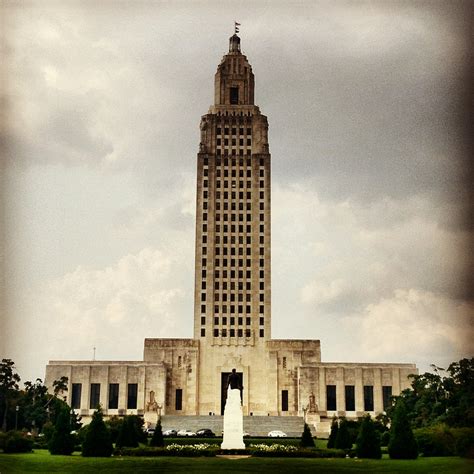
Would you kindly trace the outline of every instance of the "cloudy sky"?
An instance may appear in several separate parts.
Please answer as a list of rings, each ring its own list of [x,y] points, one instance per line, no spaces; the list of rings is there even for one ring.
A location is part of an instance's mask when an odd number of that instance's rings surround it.
[[[60,2],[2,1],[2,92],[3,256],[1,356],[14,359],[23,380],[42,377],[49,359],[91,359],[95,346],[97,359],[128,360],[141,359],[144,337],[192,337],[196,154],[198,150],[200,118],[213,102],[213,75],[227,47],[235,19],[241,23],[242,48],[253,67],[256,79],[256,102],[269,119],[272,160],[272,335],[276,338],[320,338],[323,361],[414,362],[425,371],[431,362],[441,366],[472,354],[473,301],[470,292],[468,247],[472,237],[467,206],[469,200],[468,127],[471,2],[378,1],[368,2],[319,1],[277,2],[152,1]]]

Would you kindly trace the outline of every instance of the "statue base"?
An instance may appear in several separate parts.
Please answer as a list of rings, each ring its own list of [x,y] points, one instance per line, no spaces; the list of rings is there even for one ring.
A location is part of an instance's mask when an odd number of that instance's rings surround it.
[[[221,445],[221,449],[245,449],[245,445],[243,441],[243,418],[240,394],[240,390],[234,388],[233,390],[229,388],[227,394],[227,399],[224,411],[223,430],[223,441]]]

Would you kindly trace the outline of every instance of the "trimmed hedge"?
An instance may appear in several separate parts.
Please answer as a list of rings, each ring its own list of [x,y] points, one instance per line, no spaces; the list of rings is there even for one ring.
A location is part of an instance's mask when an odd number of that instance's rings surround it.
[[[451,428],[444,425],[435,425],[433,426],[414,430],[414,435],[418,444],[419,450],[425,457],[446,456],[451,456],[474,457],[474,428]]]
[[[33,444],[33,440],[26,436],[22,432],[16,431],[8,431],[6,435],[2,441],[4,453],[24,453],[32,451]]]

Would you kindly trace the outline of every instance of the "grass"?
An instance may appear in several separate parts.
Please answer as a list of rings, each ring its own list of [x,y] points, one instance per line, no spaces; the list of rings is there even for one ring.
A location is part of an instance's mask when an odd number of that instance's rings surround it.
[[[51,456],[47,450],[37,450],[33,453],[25,454],[0,454],[0,474],[41,472],[56,473],[95,473],[99,471],[107,473],[123,473],[134,472],[132,474],[164,471],[174,473],[246,473],[263,472],[294,473],[311,473],[318,472],[326,474],[339,473],[420,473],[471,474],[474,470],[474,461],[456,457],[430,458],[420,458],[414,461],[395,461],[385,457],[381,460],[331,459],[296,459],[274,458],[251,458],[234,460],[218,458],[188,458],[170,457],[148,458],[117,457],[107,458],[83,458],[77,453],[72,456]]]

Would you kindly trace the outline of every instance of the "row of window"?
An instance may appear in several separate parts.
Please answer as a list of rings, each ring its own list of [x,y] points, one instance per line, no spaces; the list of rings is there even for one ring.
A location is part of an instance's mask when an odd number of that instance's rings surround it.
[[[239,293],[238,292],[237,297],[235,293],[226,294],[228,293],[222,293],[222,295],[219,293],[215,293],[214,296],[214,301],[218,302],[221,298],[223,302],[227,302],[228,300],[232,302],[236,301],[243,302],[245,298],[246,303],[251,301],[251,294],[246,292],[245,296],[243,293]],[[264,294],[260,292],[259,297],[259,301],[264,301]]]
[[[237,157],[231,156],[230,158],[226,157],[222,159],[221,157],[216,157],[215,162],[215,166],[219,166],[223,165],[225,167],[229,166],[229,158],[230,160],[230,164],[233,168],[237,166]],[[245,164],[247,167],[251,167],[252,161],[250,157],[246,157]],[[238,163],[239,168],[244,166],[244,158],[239,156]],[[262,156],[259,159],[259,165],[263,167],[265,164],[265,160]],[[209,160],[206,156],[203,161],[204,168],[209,165]]]
[[[222,325],[227,325],[227,320],[231,324],[229,325],[234,326],[236,321],[236,319],[239,326],[243,325],[244,319],[243,317],[237,317],[239,318],[232,317],[228,318],[224,316],[220,321],[218,316],[214,316],[214,325],[218,326],[221,322]],[[245,321],[246,325],[250,325],[251,323],[251,318],[246,316]],[[205,325],[206,323],[206,317],[202,315],[201,320],[201,325]],[[260,317],[259,319],[259,323],[260,325],[264,325],[264,317]]]
[[[228,330],[225,328],[220,329],[216,328],[213,331],[213,336],[216,337],[244,337],[244,333],[247,338],[251,337],[251,329],[237,329],[232,328]],[[259,337],[264,337],[264,330],[262,327],[259,331]],[[205,335],[205,329],[201,327],[201,336],[204,337]]]
[[[223,134],[228,136],[231,132],[231,135],[236,135],[237,133],[237,127],[231,127],[233,128],[225,127],[223,129]],[[243,128],[244,127],[239,127],[239,135],[244,135],[246,129],[246,132],[247,135],[251,135],[252,131],[251,127]],[[222,127],[217,127],[216,130],[216,134],[218,135],[222,135]]]
[[[209,188],[209,180],[204,178],[203,183],[203,188]],[[264,180],[259,180],[259,188],[265,188]],[[216,188],[221,188],[221,180],[217,178],[216,183]],[[223,181],[223,188],[229,188],[229,181]],[[231,188],[236,188],[236,181],[231,181]],[[247,181],[247,188],[253,187],[251,181]],[[239,181],[239,187],[242,188],[244,187],[243,181]],[[243,200],[243,192],[239,192],[239,198]],[[228,193],[224,192],[224,199],[228,199]],[[232,194],[232,199],[236,199],[236,194],[234,191]],[[251,199],[251,196],[250,192],[247,192],[247,199]],[[216,191],[216,199],[220,199],[220,194],[218,198],[218,196]],[[226,194],[227,193],[227,197]]]
[[[218,232],[228,233],[229,232],[229,228],[228,224],[224,224],[221,226],[220,224],[216,224],[215,227],[215,231]],[[238,233],[243,233],[244,231],[244,225],[239,225],[237,226],[233,224],[230,227],[230,232],[232,233],[236,233],[238,228]],[[264,224],[260,224],[259,227],[259,231],[260,233],[264,233]],[[251,225],[246,225],[245,228],[247,233],[251,233]],[[207,232],[207,223],[203,223],[203,232]]]
[[[127,398],[126,409],[137,409],[138,383],[131,383],[127,385]],[[111,383],[109,386],[107,407],[110,409],[118,409],[119,397],[119,383]],[[101,384],[99,383],[90,383],[89,402],[89,408],[93,409],[97,408],[100,402]],[[71,400],[71,408],[77,409],[81,408],[82,385],[81,383],[72,383]]]
[[[233,138],[231,139],[225,138],[222,140],[221,138],[217,138],[216,143],[217,146],[229,146],[229,145],[234,147],[237,146],[237,138]],[[251,146],[251,138],[246,138],[246,142],[244,138],[239,138],[238,141],[238,145],[242,147],[243,147],[245,142],[246,146]]]
[[[232,270],[230,272],[227,270],[223,270],[222,273],[217,268],[214,272],[214,279],[220,279],[218,278],[227,279],[230,274],[230,278],[235,279],[237,274],[239,279],[243,279],[244,275],[244,272],[241,270],[238,271]],[[245,273],[245,277],[247,280],[251,280],[251,271],[247,270]],[[259,270],[259,278],[264,280],[265,270],[261,269],[263,270]],[[202,278],[205,279],[207,274],[207,270],[202,268],[201,272]]]
[[[355,411],[355,385],[346,385],[344,388],[345,411]],[[327,411],[334,411],[341,408],[337,406],[337,398],[336,385],[327,385],[326,389],[327,407]],[[374,411],[374,400],[373,385],[365,385],[363,388],[363,393],[364,411]],[[390,399],[392,395],[392,386],[382,386],[383,406],[383,410],[386,410],[390,405]]]
[[[244,195],[249,201],[251,198],[251,191],[247,191],[245,195],[244,192],[239,192],[239,199],[242,200],[244,199]],[[221,191],[216,191],[215,196],[216,200],[216,210],[218,205],[220,206],[219,200],[221,199],[222,195]],[[203,198],[204,200],[208,199],[209,195],[208,190],[204,189],[203,192]],[[259,199],[264,200],[264,191],[259,191]],[[226,200],[229,198],[229,194],[226,190],[223,194],[224,199]],[[236,199],[236,193],[232,191],[231,195],[232,199]],[[205,200],[202,205],[207,207],[207,203]],[[228,201],[224,201],[224,206],[226,206]],[[235,205],[233,202],[231,205]]]

